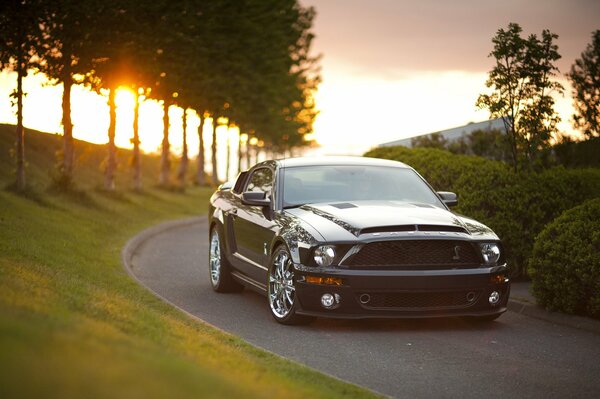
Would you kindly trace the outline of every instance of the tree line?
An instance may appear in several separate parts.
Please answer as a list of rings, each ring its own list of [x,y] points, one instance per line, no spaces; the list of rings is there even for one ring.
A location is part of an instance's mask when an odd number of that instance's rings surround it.
[[[318,58],[310,55],[314,9],[301,6],[297,0],[194,0],[141,2],[132,0],[4,0],[0,5],[0,68],[13,70],[17,76],[17,87],[13,95],[17,110],[16,145],[16,188],[20,191],[26,188],[23,118],[23,79],[31,71],[44,73],[54,84],[63,86],[62,107],[63,147],[57,158],[57,183],[62,187],[71,187],[75,171],[71,114],[71,87],[83,84],[98,92],[107,92],[110,121],[108,131],[108,151],[104,172],[104,189],[114,190],[117,160],[115,143],[116,115],[115,92],[120,87],[129,87],[135,94],[132,161],[135,189],[141,188],[138,118],[140,95],[162,102],[164,110],[159,183],[164,186],[170,185],[171,176],[168,108],[173,105],[184,109],[182,123],[185,132],[187,110],[195,110],[200,117],[197,184],[205,185],[205,146],[202,134],[207,117],[213,120],[211,155],[212,173],[210,184],[218,184],[216,136],[219,119],[264,142],[271,149],[282,152],[304,144],[303,135],[310,133],[316,113],[313,95],[320,81]],[[184,182],[188,167],[186,136],[177,177]]]

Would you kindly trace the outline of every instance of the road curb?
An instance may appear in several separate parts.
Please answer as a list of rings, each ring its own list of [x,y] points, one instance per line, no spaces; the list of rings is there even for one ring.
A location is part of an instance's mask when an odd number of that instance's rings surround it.
[[[123,265],[128,274],[138,283],[145,287],[145,285],[133,274],[131,262],[136,251],[144,242],[153,237],[169,230],[178,228],[206,221],[207,217],[203,216],[204,217],[194,217],[169,221],[161,223],[146,229],[137,234],[127,242],[121,253],[121,257]]]
[[[595,333],[600,334],[600,321],[584,317],[548,311],[538,305],[510,298],[507,307],[510,311],[526,316],[542,320],[552,323]]]

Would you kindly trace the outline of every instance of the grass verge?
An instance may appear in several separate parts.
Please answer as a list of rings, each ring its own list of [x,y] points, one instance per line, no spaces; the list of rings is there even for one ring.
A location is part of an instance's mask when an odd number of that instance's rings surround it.
[[[114,196],[92,189],[70,194],[53,193],[34,189],[21,196],[7,190],[0,190],[0,398],[146,398],[211,397],[359,398],[374,397],[370,392],[328,377],[250,346],[239,339],[196,321],[165,304],[130,279],[120,263],[120,252],[128,239],[143,229],[164,220],[197,215],[205,212],[210,189],[193,188],[181,193],[150,188],[141,194],[123,190]],[[30,168],[43,172],[42,157],[29,156]],[[91,176],[91,186],[102,178],[99,172],[85,169],[82,174]]]

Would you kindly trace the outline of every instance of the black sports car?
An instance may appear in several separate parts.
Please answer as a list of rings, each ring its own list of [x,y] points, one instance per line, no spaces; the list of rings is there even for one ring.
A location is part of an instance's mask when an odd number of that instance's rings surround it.
[[[244,286],[266,294],[271,315],[282,324],[295,324],[309,321],[315,316],[345,318],[360,318],[468,316],[483,320],[493,320],[505,312],[510,289],[505,260],[499,239],[491,229],[476,221],[451,212],[447,206],[457,205],[457,195],[447,192],[435,192],[415,170],[400,162],[358,157],[324,157],[265,161],[240,174],[234,184],[224,184],[211,196],[209,213],[210,241],[209,266],[211,284],[216,292],[240,291]]]

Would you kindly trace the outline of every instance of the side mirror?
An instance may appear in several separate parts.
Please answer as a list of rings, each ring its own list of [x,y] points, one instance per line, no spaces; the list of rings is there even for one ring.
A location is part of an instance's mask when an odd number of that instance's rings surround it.
[[[450,207],[458,205],[458,195],[452,192],[445,192],[439,191],[441,192],[437,192],[438,195],[445,204]]]
[[[257,206],[265,207],[269,207],[271,203],[270,199],[266,198],[266,192],[257,192],[247,191],[242,194],[242,202],[244,205]]]
[[[233,186],[233,182],[229,181],[226,182],[220,185],[217,189],[219,191],[230,190]]]

